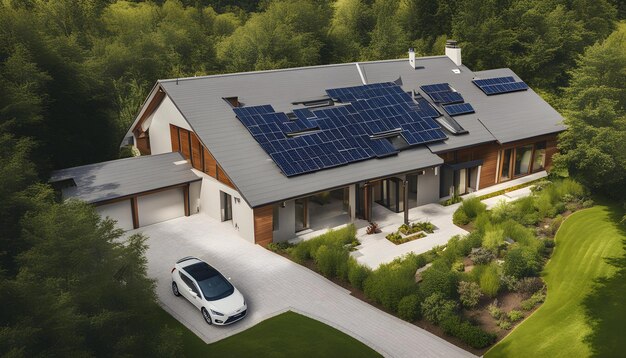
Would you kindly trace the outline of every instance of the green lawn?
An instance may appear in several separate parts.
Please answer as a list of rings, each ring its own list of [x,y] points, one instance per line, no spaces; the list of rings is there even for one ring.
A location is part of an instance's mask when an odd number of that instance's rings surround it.
[[[553,256],[543,272],[548,289],[547,300],[536,312],[518,327],[507,337],[487,352],[486,357],[623,357],[626,351],[626,338],[624,329],[626,325],[626,234],[623,227],[616,224],[621,216],[618,208],[607,206],[597,206],[592,208],[575,213],[564,222],[556,237],[557,246]]]
[[[320,322],[290,311],[268,319],[245,331],[215,343],[207,345],[194,334],[164,311],[163,312],[163,323],[181,329],[185,355],[189,357],[317,357],[381,357],[378,353],[359,341],[335,329]],[[212,327],[208,329],[218,330],[222,327]]]

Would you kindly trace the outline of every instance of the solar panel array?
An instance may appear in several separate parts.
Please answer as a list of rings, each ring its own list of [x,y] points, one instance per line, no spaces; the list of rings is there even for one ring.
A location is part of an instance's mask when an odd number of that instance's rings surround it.
[[[330,89],[326,91],[330,97],[345,104],[316,110],[304,109],[296,109],[292,112],[296,118],[292,119],[282,112],[276,112],[272,106],[268,105],[248,107],[238,107],[233,109],[237,117],[287,177],[368,159],[385,157],[398,152],[387,138],[400,135],[410,146],[446,139],[446,135],[433,118],[441,114],[422,98],[415,100],[394,83],[380,83],[346,88]]]
[[[460,93],[456,92],[452,90],[448,83],[440,83],[438,84],[426,85],[420,87],[435,103],[445,105],[445,104],[462,103],[464,102],[464,100]]]
[[[464,99],[460,93],[453,91],[448,83],[440,83],[438,84],[425,85],[420,87],[435,103],[441,105],[445,112],[452,116],[474,113],[473,107],[468,103],[464,103]]]
[[[461,103],[460,104],[456,104],[444,105],[443,108],[450,116],[453,116],[465,114],[474,113],[474,110],[470,103]]]
[[[472,82],[482,90],[486,95],[490,95],[506,93],[521,91],[526,91],[529,87],[525,82],[521,81],[516,81],[511,75],[506,77],[501,77],[485,79],[473,80]]]

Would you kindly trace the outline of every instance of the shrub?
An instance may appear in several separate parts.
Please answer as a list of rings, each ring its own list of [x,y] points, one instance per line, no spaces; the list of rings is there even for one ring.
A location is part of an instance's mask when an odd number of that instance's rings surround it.
[[[557,192],[562,199],[567,195],[574,199],[582,199],[585,195],[585,190],[582,185],[575,181],[569,178],[566,178],[562,180],[555,183],[555,187]]]
[[[545,248],[554,248],[556,244],[554,240],[552,239],[546,239],[542,241],[544,242],[543,243]]]
[[[481,264],[487,264],[492,261],[495,257],[495,256],[492,251],[489,250],[481,247],[475,250],[470,254],[470,258],[474,264],[480,265]]]
[[[493,218],[494,222],[499,222],[503,221],[508,218],[511,210],[511,204],[508,203],[503,199],[496,204],[491,211],[491,217]]]
[[[454,301],[445,299],[445,297],[439,293],[434,293],[426,298],[421,304],[421,308],[422,314],[427,320],[433,323],[438,324],[441,320],[450,315],[454,315],[457,305]]]
[[[472,196],[463,200],[461,207],[468,217],[472,219],[476,218],[479,214],[486,211],[486,204],[482,203],[479,198]]]
[[[508,313],[508,317],[511,322],[516,322],[524,318],[524,314],[520,311],[516,310],[512,310]]]
[[[461,281],[459,284],[458,291],[461,303],[468,308],[473,308],[478,304],[479,300],[482,295],[479,285],[473,282]]]
[[[544,301],[545,299],[545,294],[541,291],[534,293],[529,299],[528,299],[521,302],[520,306],[523,310],[528,311],[535,307],[538,304]]]
[[[293,245],[287,242],[273,242],[268,244],[267,249],[274,252],[280,253],[285,252],[291,247],[293,247]]]
[[[306,241],[302,241],[287,251],[294,260],[301,263],[307,260],[314,259],[315,254],[322,245],[329,247],[336,247],[353,246],[358,245],[358,240],[356,240],[356,228],[351,224],[343,228],[336,230],[330,230],[324,234]]]
[[[511,322],[506,319],[506,317],[504,317],[497,321],[497,325],[500,329],[505,330],[509,330],[512,326]]]
[[[458,280],[457,275],[450,271],[437,269],[437,267],[433,266],[422,273],[422,280],[420,284],[420,288],[426,297],[427,297],[435,293],[440,293],[445,299],[452,299],[457,297],[457,292]]]
[[[119,157],[120,159],[134,157],[135,155],[132,146],[124,146],[120,148],[119,153]]]
[[[409,255],[404,258],[396,260],[390,263],[381,265],[377,270],[371,272],[365,280],[363,285],[365,295],[369,298],[381,304],[386,308],[393,311],[397,311],[397,305],[401,298],[418,292],[418,287],[415,281],[415,273],[418,267],[419,261],[416,255]]]
[[[360,290],[363,290],[363,284],[371,272],[371,270],[363,265],[359,264],[353,257],[350,257],[347,262],[348,276],[348,280],[352,286]]]
[[[454,213],[453,216],[453,223],[457,225],[464,225],[468,224],[471,220],[470,219],[466,214],[460,206]]]
[[[504,237],[507,237],[523,245],[528,246],[536,245],[537,243],[534,235],[532,230],[512,220],[507,220],[498,226],[504,231]]]
[[[423,231],[427,233],[433,233],[435,229],[435,227],[431,222],[423,221],[425,222],[421,222],[413,223],[412,226],[415,229]]]
[[[479,214],[474,221],[474,226],[475,230],[479,232],[484,234],[485,230],[491,225],[492,220],[495,221],[495,220],[490,212],[485,212],[480,214]]]
[[[483,240],[483,247],[490,250],[496,254],[497,254],[504,244],[504,230],[501,228],[489,228],[485,233]]]
[[[544,283],[540,278],[536,277],[526,277],[520,280],[519,280],[516,286],[516,290],[521,293],[525,295],[530,296],[540,290],[544,287]]]
[[[531,196],[527,196],[519,199],[515,201],[511,204],[512,209],[511,213],[511,217],[516,221],[524,225],[535,225],[540,219],[537,211],[535,207],[535,197]]]
[[[440,325],[445,333],[456,337],[472,347],[478,349],[483,348],[493,343],[496,339],[496,335],[486,332],[479,327],[473,325],[466,321],[462,321],[458,316],[450,315],[443,318]]]
[[[490,297],[495,297],[500,289],[500,279],[499,279],[497,267],[493,265],[489,265],[484,271],[480,277],[479,284],[482,292],[486,295]]]
[[[452,270],[455,271],[459,272],[463,272],[465,268],[464,263],[460,261],[457,261],[452,264]]]
[[[474,348],[480,349],[488,346],[492,344],[496,339],[496,335],[485,331],[478,327],[473,325],[468,322],[462,322],[458,327],[455,335],[459,338],[464,342]]]
[[[490,304],[487,308],[487,309],[491,316],[495,319],[501,319],[499,318],[503,315],[503,311],[497,306],[497,300],[495,300],[494,303]]]
[[[512,276],[507,275],[503,275],[502,277],[501,275],[501,286],[505,286],[508,291],[516,291],[519,280],[516,278]]]
[[[594,201],[590,199],[583,201],[582,206],[584,208],[589,208],[593,206],[594,205]]]
[[[322,245],[317,249],[315,256],[315,262],[320,273],[328,278],[338,277],[343,279],[347,279],[347,264],[349,253],[347,249],[343,247]]]
[[[403,297],[398,304],[398,316],[403,319],[410,322],[414,321],[420,318],[421,314],[420,306],[421,302],[419,295],[414,294]]]
[[[524,247],[515,245],[506,253],[505,260],[503,267],[504,274],[513,276],[517,278],[520,278],[528,276],[536,276],[541,268],[540,258],[536,250],[528,247]]]

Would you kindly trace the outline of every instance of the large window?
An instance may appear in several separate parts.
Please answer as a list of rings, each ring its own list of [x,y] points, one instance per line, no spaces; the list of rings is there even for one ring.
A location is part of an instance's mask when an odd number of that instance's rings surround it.
[[[546,156],[546,142],[544,141],[545,142],[540,142],[535,144],[535,149],[532,169],[533,173],[544,169]]]
[[[505,181],[509,179],[510,179],[510,173],[511,157],[513,152],[512,149],[508,149],[504,150],[503,155],[501,159],[501,168],[500,181]]]
[[[279,230],[279,216],[280,208],[281,204],[275,204],[273,207],[273,231],[275,231]]]
[[[531,159],[532,157],[533,145],[527,145],[525,146],[517,147],[515,150],[515,160],[514,175],[519,176],[528,174],[530,171]]]
[[[513,177],[518,177],[526,175],[532,172],[536,172],[544,169],[546,158],[546,142],[542,141],[533,144],[529,144],[507,149],[501,151],[499,175],[499,182],[507,181]]]

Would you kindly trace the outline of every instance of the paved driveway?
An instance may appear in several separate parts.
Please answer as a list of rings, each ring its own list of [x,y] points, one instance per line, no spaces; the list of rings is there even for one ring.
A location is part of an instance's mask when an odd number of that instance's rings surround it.
[[[321,321],[352,336],[388,357],[471,357],[469,353],[428,332],[379,310],[351,296],[347,291],[313,272],[280,256],[239,238],[233,228],[202,214],[198,214],[149,226],[138,230],[149,236],[148,265],[148,274],[157,280],[157,295],[164,308],[209,344],[249,328],[262,321],[284,311],[291,310]],[[174,261],[189,254],[205,260],[229,277],[246,298],[249,308],[249,315],[241,321],[226,327],[207,326],[198,311],[184,299],[173,296],[170,290],[170,272]]]

